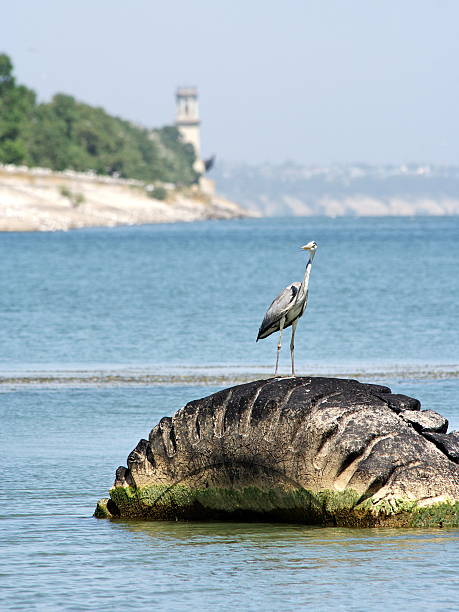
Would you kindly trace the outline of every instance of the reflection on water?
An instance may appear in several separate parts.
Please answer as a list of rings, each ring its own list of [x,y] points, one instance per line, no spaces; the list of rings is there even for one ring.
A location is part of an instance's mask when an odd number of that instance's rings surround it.
[[[351,553],[358,551],[363,554],[397,549],[399,555],[406,551],[422,554],[431,546],[455,545],[459,544],[459,529],[370,529],[324,528],[313,526],[308,526],[262,523],[237,523],[162,521],[154,522],[113,520],[112,524],[117,528],[130,531],[145,538],[145,545],[155,548],[170,544],[190,546],[230,546],[235,543],[257,548],[281,549],[291,547],[310,557],[309,551],[320,548],[322,557],[326,556],[326,549]],[[339,561],[346,562],[344,557]]]
[[[161,522],[156,523],[116,521],[111,524],[112,530],[130,533],[142,547],[142,553],[158,565],[166,564],[173,585],[184,584],[198,576],[198,582],[204,590],[221,597],[222,610],[229,610],[238,603],[237,593],[227,593],[228,583],[235,580],[238,594],[243,587],[244,609],[256,609],[261,606],[272,609],[294,610],[306,605],[326,610],[326,599],[335,600],[334,608],[346,610],[379,609],[394,609],[403,601],[402,609],[417,610],[439,605],[453,606],[459,594],[459,583],[453,581],[455,562],[459,561],[459,530],[333,529],[293,525]],[[425,588],[427,582],[430,586],[428,593]],[[178,593],[177,606],[182,598]]]

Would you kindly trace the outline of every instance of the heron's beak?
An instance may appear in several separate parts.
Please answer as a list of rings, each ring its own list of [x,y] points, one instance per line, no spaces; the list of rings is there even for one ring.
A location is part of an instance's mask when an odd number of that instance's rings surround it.
[[[309,242],[308,244],[300,247],[301,250],[311,250],[312,246]]]

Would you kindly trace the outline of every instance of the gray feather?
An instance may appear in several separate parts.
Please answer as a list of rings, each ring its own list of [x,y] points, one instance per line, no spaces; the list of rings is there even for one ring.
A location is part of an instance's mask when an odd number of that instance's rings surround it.
[[[301,282],[295,282],[286,287],[273,301],[267,311],[264,317],[258,333],[257,340],[265,338],[276,331],[279,330],[282,317],[286,316],[296,301],[297,296]],[[284,327],[291,325],[292,321],[286,323]]]

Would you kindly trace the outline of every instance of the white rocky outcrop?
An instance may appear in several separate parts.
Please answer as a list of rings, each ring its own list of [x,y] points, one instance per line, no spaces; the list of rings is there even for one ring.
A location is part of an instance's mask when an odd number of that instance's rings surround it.
[[[163,201],[149,197],[149,186],[137,181],[98,176],[92,173],[54,172],[48,169],[7,166],[0,166],[0,231],[49,231],[88,227],[147,224],[212,219],[226,219],[251,215],[237,204],[216,195],[204,194],[198,189],[189,188],[180,190],[166,184],[167,198]]]

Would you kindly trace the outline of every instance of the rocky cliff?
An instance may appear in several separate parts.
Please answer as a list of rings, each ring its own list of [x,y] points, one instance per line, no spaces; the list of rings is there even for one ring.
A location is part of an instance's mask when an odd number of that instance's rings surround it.
[[[31,169],[23,167],[3,166],[0,170],[0,231],[49,231],[88,227],[110,227],[120,225],[131,225],[232,218],[254,216],[236,204],[213,193],[204,193],[196,188],[178,189],[161,187],[162,201],[150,196],[155,194],[154,186],[137,181],[72,172],[53,172],[43,168]]]
[[[127,467],[118,467],[110,498],[99,502],[94,516],[116,518],[292,521],[312,524],[349,526],[459,526],[459,432],[447,433],[448,422],[441,415],[429,410],[421,411],[419,400],[393,393],[389,388],[345,379],[297,377],[293,378],[260,380],[230,388],[189,403],[171,418],[165,417],[151,431],[148,440],[141,440],[128,457]]]

